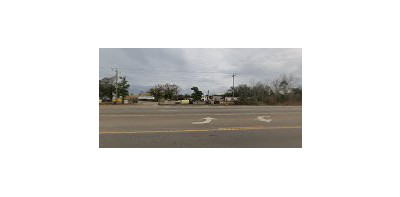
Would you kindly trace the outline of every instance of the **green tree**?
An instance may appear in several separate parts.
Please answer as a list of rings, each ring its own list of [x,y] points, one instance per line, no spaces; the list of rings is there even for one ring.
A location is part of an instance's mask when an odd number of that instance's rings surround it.
[[[198,87],[193,87],[190,89],[194,91],[192,94],[192,98],[196,101],[202,100],[201,99],[203,94],[202,91],[199,91]]]
[[[120,77],[121,81],[117,84],[118,88],[118,93],[117,97],[119,98],[120,96],[124,99],[125,97],[129,95],[129,89],[130,85],[128,81],[127,82],[125,75],[124,77]]]
[[[119,98],[121,96],[124,98],[129,95],[129,89],[130,85],[128,81],[127,82],[126,77],[120,77],[121,81],[120,82],[116,84],[115,81],[115,77],[111,77],[107,78],[104,78],[100,80],[99,81],[99,97],[102,99],[109,99],[111,100],[116,93],[117,92],[115,86],[119,87],[118,88],[118,95],[115,95]]]
[[[114,82],[114,78],[104,78],[100,80],[99,81],[99,97],[102,99],[112,99],[114,91],[115,91]]]
[[[149,93],[158,101],[160,100],[158,99],[164,98],[164,89],[163,85],[160,84],[150,89],[148,93]]]
[[[260,82],[257,82],[256,84],[251,87],[252,97],[259,103],[265,103],[267,99],[271,92],[271,88],[267,85]]]
[[[224,95],[226,97],[232,97],[233,95],[233,87],[230,87],[226,92]],[[237,96],[236,94],[235,96]]]
[[[235,88],[235,96],[237,95],[239,98],[239,103],[244,104],[254,104],[256,99],[252,96],[254,95],[251,90],[251,87],[250,87],[245,84],[241,84]]]

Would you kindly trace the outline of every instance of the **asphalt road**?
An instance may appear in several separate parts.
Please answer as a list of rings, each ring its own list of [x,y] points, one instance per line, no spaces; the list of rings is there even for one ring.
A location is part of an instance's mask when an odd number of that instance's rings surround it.
[[[302,148],[302,110],[301,106],[215,106],[193,105],[175,105],[163,106],[144,104],[139,105],[100,105],[99,114],[100,125],[99,146],[102,148],[137,148],[141,147],[156,148],[172,148],[176,147],[195,148],[232,148],[236,147],[245,148]]]

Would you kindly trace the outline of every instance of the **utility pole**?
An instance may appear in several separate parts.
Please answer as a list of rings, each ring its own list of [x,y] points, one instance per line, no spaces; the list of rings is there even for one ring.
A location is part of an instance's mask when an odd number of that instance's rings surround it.
[[[236,73],[233,73],[232,78],[233,76],[233,88],[232,93],[233,91],[233,98],[234,96],[234,78],[236,75]]]
[[[115,68],[111,70],[115,70],[116,74],[115,73],[116,80],[115,85],[116,93],[115,98],[116,96],[116,102],[118,102],[118,68]]]

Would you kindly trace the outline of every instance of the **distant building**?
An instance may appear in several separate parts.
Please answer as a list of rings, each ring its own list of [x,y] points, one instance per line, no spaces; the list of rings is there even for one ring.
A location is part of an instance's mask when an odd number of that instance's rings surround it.
[[[139,95],[138,100],[143,101],[154,101],[155,99],[155,97],[151,96],[140,96]]]
[[[221,101],[223,97],[222,96],[218,96],[217,95],[213,96],[210,96],[210,99],[214,101]]]
[[[225,102],[230,102],[239,100],[238,99],[238,97],[225,97]]]
[[[224,100],[223,97],[223,96],[218,95],[215,95],[211,96],[206,96],[201,99],[207,103],[212,104],[220,104],[220,102]]]

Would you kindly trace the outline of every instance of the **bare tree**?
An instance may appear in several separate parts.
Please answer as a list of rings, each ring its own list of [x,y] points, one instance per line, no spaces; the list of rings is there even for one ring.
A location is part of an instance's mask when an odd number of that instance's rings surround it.
[[[166,84],[159,84],[149,90],[149,93],[153,96],[158,100],[162,98],[167,99],[171,99],[176,96],[178,95],[180,89],[178,85],[172,84],[168,84],[168,83]]]

